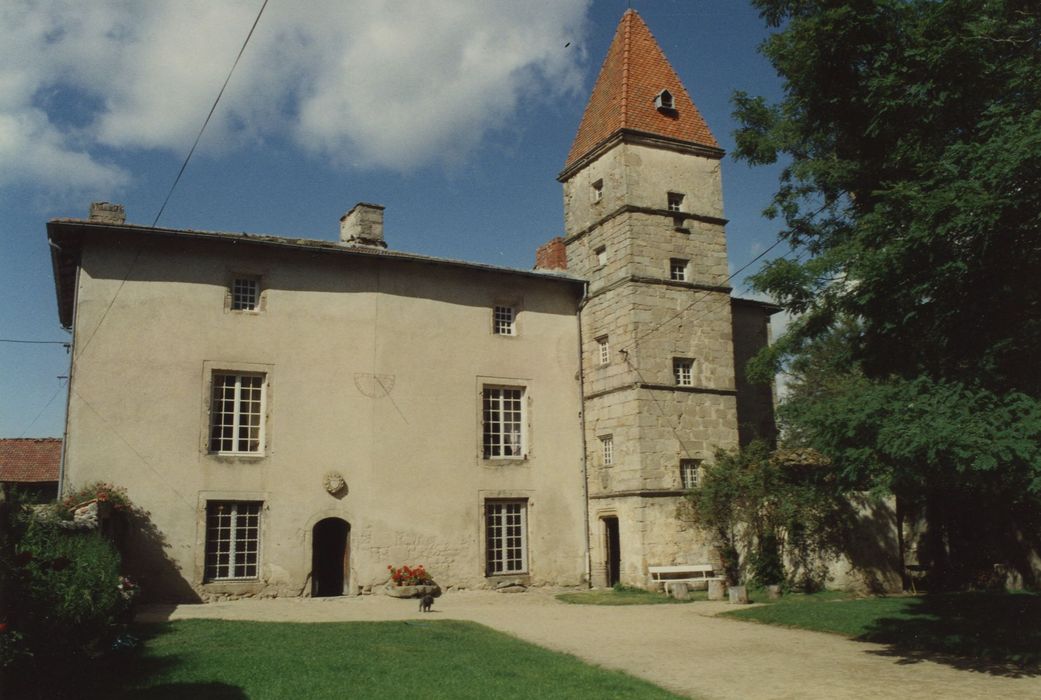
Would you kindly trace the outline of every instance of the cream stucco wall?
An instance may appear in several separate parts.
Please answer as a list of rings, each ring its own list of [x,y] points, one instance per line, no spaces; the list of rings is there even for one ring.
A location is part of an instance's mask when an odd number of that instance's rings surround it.
[[[136,536],[136,546],[150,557],[142,575],[158,596],[309,593],[312,527],[322,518],[337,517],[350,523],[350,593],[386,581],[388,565],[424,564],[442,586],[485,586],[483,505],[488,498],[527,499],[528,579],[532,583],[578,584],[584,577],[586,547],[576,309],[580,288],[573,282],[403,260],[178,238],[161,240],[124,234],[92,237],[84,244],[78,286],[66,463],[67,486],[104,479],[126,487],[132,500],[149,511],[157,533]],[[263,457],[223,457],[208,450],[210,379],[215,370],[259,372],[266,377],[266,433]],[[261,578],[233,584],[203,582],[206,500],[262,500]],[[484,460],[481,453],[481,388],[485,383],[525,388],[527,459],[505,462]],[[261,278],[262,308],[258,313],[228,311],[226,296],[232,278],[244,274]],[[516,338],[492,334],[492,306],[506,303],[518,309]],[[322,476],[331,470],[343,474],[350,492],[338,498],[323,489]]]

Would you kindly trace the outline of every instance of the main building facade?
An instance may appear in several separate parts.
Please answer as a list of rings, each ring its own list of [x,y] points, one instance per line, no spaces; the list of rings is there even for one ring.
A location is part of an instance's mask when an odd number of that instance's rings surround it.
[[[565,202],[564,235],[540,248],[533,272],[392,252],[384,241],[381,206],[360,203],[342,218],[339,242],[152,228],[127,224],[118,205],[94,204],[89,219],[49,221],[60,316],[74,336],[63,472],[65,487],[101,480],[120,484],[149,514],[150,526],[129,533],[130,562],[154,598],[185,599],[245,595],[341,595],[368,591],[387,580],[387,566],[423,563],[442,586],[646,584],[649,565],[717,562],[717,555],[682,514],[683,497],[715,450],[773,434],[771,391],[745,383],[738,361],[766,343],[771,306],[730,297],[719,165],[723,153],[641,18],[631,10],[623,16],[561,175]]]

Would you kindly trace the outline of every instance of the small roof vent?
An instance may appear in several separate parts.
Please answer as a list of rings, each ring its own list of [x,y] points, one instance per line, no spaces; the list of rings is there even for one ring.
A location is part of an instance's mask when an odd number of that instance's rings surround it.
[[[673,95],[666,89],[664,89],[656,95],[654,99],[655,108],[659,111],[668,112],[674,112],[675,110]]]

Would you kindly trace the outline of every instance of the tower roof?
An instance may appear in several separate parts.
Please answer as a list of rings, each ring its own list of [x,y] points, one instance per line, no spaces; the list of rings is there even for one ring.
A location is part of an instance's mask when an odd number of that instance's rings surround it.
[[[642,19],[635,10],[630,9],[623,15],[608,51],[565,164],[566,170],[620,131],[629,130],[684,143],[716,149],[720,147],[659,45]],[[667,90],[673,98],[672,109],[659,109],[655,99],[663,90]]]

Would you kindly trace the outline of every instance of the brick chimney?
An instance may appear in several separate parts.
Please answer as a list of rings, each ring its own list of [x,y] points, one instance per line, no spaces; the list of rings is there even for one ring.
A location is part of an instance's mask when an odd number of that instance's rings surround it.
[[[114,203],[104,202],[92,202],[89,208],[89,221],[98,223],[117,224],[121,224],[125,223],[125,210],[123,205]]]
[[[567,270],[567,265],[566,248],[562,237],[557,236],[538,248],[536,252],[536,258],[535,269],[550,270]]]
[[[340,243],[344,245],[386,248],[383,233],[383,222],[384,206],[366,203],[358,203],[340,219]]]

